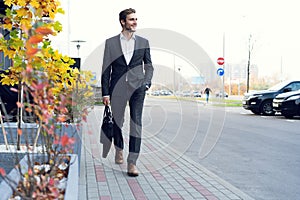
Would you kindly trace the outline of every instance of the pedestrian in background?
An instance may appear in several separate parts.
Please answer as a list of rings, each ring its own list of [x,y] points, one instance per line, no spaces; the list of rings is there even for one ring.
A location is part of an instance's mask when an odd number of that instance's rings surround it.
[[[136,167],[137,160],[140,152],[142,132],[142,114],[146,90],[150,88],[154,69],[151,61],[150,48],[148,40],[135,34],[137,25],[136,9],[129,8],[124,10],[119,13],[119,21],[122,27],[121,33],[106,40],[103,61],[101,85],[102,83],[102,89],[103,103],[107,105],[111,104],[112,114],[114,118],[113,139],[116,152],[115,157],[115,164],[123,164],[123,154],[124,142],[122,133],[122,129],[124,121],[124,115],[126,106],[129,101],[130,116],[129,153],[127,159],[127,174],[130,176],[138,176],[139,173]]]
[[[204,92],[206,95],[206,103],[208,103],[209,99],[210,92],[212,92],[212,91],[207,85],[204,91]]]

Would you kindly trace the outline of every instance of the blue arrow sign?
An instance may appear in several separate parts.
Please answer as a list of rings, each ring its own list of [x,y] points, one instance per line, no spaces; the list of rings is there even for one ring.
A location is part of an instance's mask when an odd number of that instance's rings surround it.
[[[224,69],[223,68],[219,68],[217,69],[217,73],[219,76],[223,76],[224,74]]]

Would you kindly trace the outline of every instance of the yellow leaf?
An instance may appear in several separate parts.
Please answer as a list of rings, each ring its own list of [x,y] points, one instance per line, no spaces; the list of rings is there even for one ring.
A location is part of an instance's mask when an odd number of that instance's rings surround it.
[[[13,0],[4,0],[4,4],[10,7],[12,3]]]
[[[44,56],[42,52],[40,51],[38,51],[35,55],[36,57],[43,58]],[[42,62],[44,61],[40,61],[40,63]]]
[[[26,0],[18,0],[17,3],[17,5],[22,6],[26,6]]]
[[[45,57],[49,58],[50,56],[51,58],[51,53],[50,48],[43,48],[42,51]]]
[[[31,0],[30,5],[31,3],[31,6],[35,8],[39,8],[40,5],[38,1],[34,0]]]
[[[11,79],[7,77],[5,77],[1,79],[1,83],[4,85],[10,85],[11,81]]]
[[[24,8],[19,8],[21,9],[16,10],[18,18],[19,17],[27,16],[28,12],[27,14],[28,11]]]
[[[50,12],[49,15],[50,19],[54,19],[55,18],[55,14],[57,13]]]
[[[80,73],[78,69],[79,68],[74,68],[73,72],[76,74],[79,74]]]
[[[65,14],[65,12],[62,8],[58,8],[57,11],[58,13]]]
[[[70,58],[69,56],[63,56],[62,58],[64,62],[69,62]]]
[[[9,30],[13,29],[12,28],[12,24],[10,23],[8,24],[3,24],[3,28]]]
[[[20,22],[21,23],[21,27],[25,27],[27,30],[30,30],[32,27],[30,19],[26,18],[22,18]]]
[[[61,57],[58,51],[57,50],[55,51],[53,56],[54,60],[60,60],[60,56]]]
[[[6,54],[10,59],[14,58],[16,52],[12,50],[7,51],[7,54]]]
[[[35,15],[38,16],[42,16],[43,14],[43,9],[41,7],[37,7],[39,8],[36,8]]]

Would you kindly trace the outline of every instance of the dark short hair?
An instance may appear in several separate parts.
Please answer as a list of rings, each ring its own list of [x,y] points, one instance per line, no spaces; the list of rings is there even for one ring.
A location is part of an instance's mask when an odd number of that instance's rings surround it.
[[[121,20],[127,21],[126,20],[127,15],[134,13],[136,13],[135,9],[131,8],[127,8],[129,9],[122,10],[119,14],[119,20],[121,24]]]

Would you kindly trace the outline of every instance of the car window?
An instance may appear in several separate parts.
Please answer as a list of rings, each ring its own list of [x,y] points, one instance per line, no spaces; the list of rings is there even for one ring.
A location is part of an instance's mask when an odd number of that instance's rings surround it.
[[[292,83],[285,87],[285,88],[289,88],[292,90],[290,91],[295,91],[300,89],[300,82],[294,82],[296,83]]]
[[[294,90],[292,91],[300,89],[300,82],[296,82],[298,83],[295,83],[295,87],[291,89]]]
[[[268,90],[273,91],[277,91],[281,89],[286,85],[289,83],[286,81],[285,82],[281,82],[269,88]],[[289,86],[284,87],[286,88]]]

